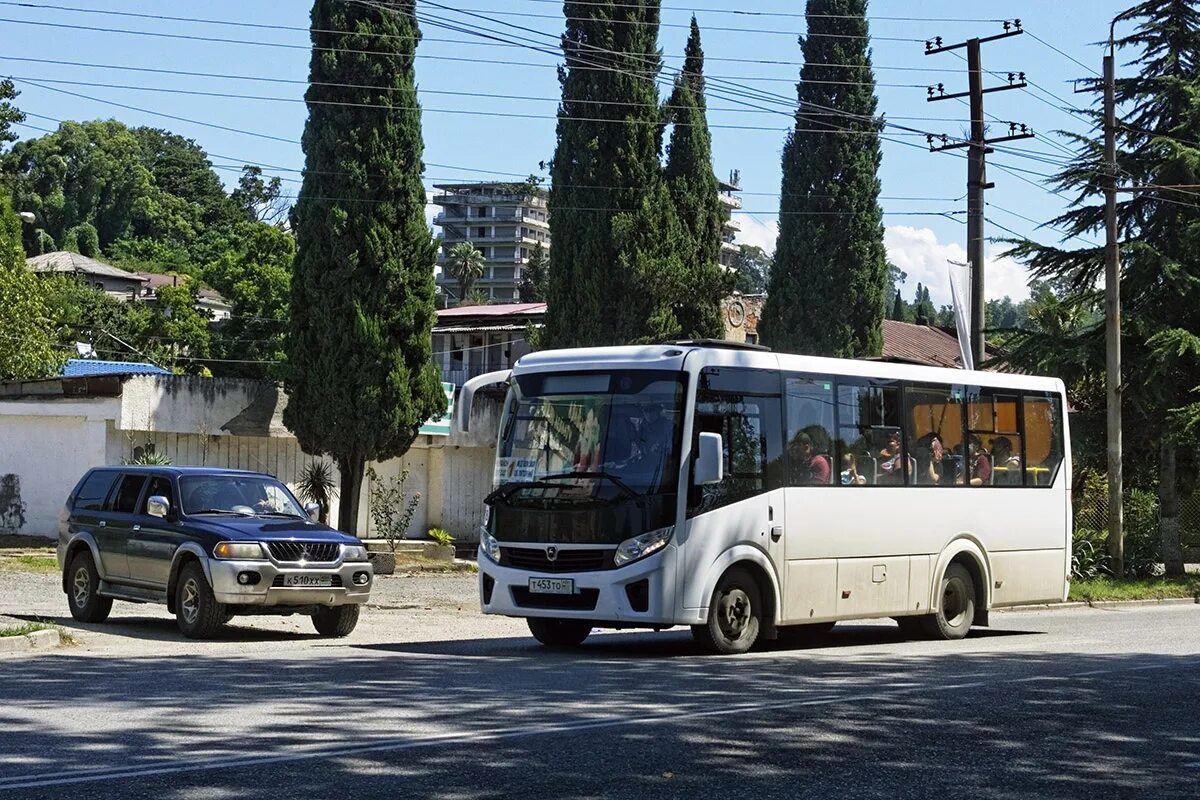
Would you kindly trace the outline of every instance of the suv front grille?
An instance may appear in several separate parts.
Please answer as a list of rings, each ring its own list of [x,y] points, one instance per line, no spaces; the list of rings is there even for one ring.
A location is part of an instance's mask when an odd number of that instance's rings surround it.
[[[580,572],[604,570],[612,567],[612,549],[557,549],[553,561],[548,554],[545,546],[533,548],[501,547],[501,565],[515,568],[550,573]]]
[[[266,543],[272,557],[276,561],[287,562],[329,563],[337,560],[340,553],[340,547],[339,543],[319,542],[285,541],[271,541]]]

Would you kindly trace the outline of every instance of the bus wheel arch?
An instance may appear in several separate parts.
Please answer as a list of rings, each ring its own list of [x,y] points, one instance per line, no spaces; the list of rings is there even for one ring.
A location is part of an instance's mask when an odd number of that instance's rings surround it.
[[[761,638],[775,639],[780,601],[779,586],[773,575],[773,571],[764,553],[756,548],[744,544],[727,551],[712,563],[705,580],[703,591],[699,599],[707,609],[718,584],[729,571],[735,568],[745,569],[755,580],[760,594],[763,611],[761,622]]]
[[[991,590],[990,571],[984,549],[974,537],[963,536],[953,541],[942,553],[938,560],[931,585],[930,609],[934,611],[940,610],[940,588],[946,572],[952,564],[961,565],[970,575],[975,591],[973,625],[988,627],[988,614],[991,604]]]

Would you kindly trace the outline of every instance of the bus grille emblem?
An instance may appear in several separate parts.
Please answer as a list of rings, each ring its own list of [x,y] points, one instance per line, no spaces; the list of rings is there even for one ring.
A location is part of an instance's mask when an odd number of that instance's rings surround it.
[[[548,546],[546,549],[546,557],[549,562],[555,562],[558,554],[558,550],[556,546]]]

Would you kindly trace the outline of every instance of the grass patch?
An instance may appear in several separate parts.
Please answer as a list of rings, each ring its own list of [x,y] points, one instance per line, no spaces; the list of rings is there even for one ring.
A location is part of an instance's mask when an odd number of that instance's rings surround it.
[[[57,559],[53,556],[23,554],[19,555],[6,555],[0,554],[0,569],[6,569],[12,571],[32,572],[46,574],[54,574],[58,572]]]
[[[1152,600],[1178,598],[1200,598],[1200,575],[1190,575],[1183,578],[1160,578],[1117,580],[1106,578],[1072,581],[1068,600],[1088,602],[1097,601]]]
[[[0,626],[0,638],[22,636],[42,630],[58,630],[61,646],[72,646],[78,644],[78,640],[69,632],[56,625],[42,622],[28,622],[20,625],[10,626]]]

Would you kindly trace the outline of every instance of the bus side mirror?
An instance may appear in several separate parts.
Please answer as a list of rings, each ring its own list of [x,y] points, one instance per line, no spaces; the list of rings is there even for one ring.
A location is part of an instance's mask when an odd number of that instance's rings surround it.
[[[723,477],[723,441],[721,434],[703,432],[699,434],[698,451],[693,467],[693,485],[702,486],[722,483]]]

